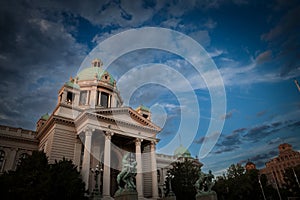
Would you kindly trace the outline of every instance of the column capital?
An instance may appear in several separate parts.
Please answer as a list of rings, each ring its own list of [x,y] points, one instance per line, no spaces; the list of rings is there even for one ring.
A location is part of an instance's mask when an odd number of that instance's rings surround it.
[[[158,142],[159,141],[153,140],[151,141],[151,145],[156,145]]]
[[[144,140],[140,138],[136,138],[135,143],[136,146],[141,146],[141,142]]]
[[[92,134],[95,130],[95,128],[88,127],[84,129],[85,136],[92,136]]]
[[[105,134],[105,139],[107,140],[111,140],[111,137],[115,134],[112,132],[106,131]]]
[[[155,151],[156,149],[156,147],[157,141],[151,141],[151,146],[150,144],[151,150],[151,151]]]

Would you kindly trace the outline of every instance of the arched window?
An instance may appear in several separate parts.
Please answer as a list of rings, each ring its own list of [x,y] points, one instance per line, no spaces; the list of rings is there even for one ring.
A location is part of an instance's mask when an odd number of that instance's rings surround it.
[[[2,172],[4,167],[5,161],[5,152],[2,150],[0,150],[0,172]]]
[[[20,165],[22,161],[23,160],[29,156],[27,153],[23,153],[19,155],[19,158],[17,163],[17,167],[20,166]]]

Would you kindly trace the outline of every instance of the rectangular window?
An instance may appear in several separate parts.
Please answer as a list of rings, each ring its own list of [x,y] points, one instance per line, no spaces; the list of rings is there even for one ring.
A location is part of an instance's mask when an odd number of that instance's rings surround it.
[[[108,94],[104,92],[101,92],[101,106],[104,106],[102,107],[107,108],[108,106]]]
[[[80,94],[80,99],[79,104],[82,105],[86,105],[87,103],[87,91],[81,91]]]
[[[74,94],[71,92],[67,92],[67,100],[66,98],[67,103],[72,103],[74,100]]]
[[[100,102],[100,96],[101,92],[99,91],[97,91],[97,100],[96,105],[101,105]]]

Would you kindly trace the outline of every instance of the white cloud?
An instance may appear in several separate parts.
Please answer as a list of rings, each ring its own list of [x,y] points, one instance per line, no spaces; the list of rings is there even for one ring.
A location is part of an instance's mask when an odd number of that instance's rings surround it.
[[[266,50],[268,51],[265,51],[259,54],[255,59],[256,63],[259,64],[263,63],[267,61],[271,61],[270,60],[272,56],[272,51],[270,50]]]
[[[213,58],[216,57],[217,57],[225,53],[223,50],[219,49],[214,49],[214,51],[210,52],[208,52],[209,56]]]
[[[209,46],[211,41],[208,31],[204,30],[198,30],[200,31],[196,31],[189,34],[189,36],[196,40],[198,42],[203,46],[205,47]]]
[[[217,22],[213,20],[210,18],[209,18],[204,24],[205,27],[209,29],[213,29],[216,28],[217,24]]]

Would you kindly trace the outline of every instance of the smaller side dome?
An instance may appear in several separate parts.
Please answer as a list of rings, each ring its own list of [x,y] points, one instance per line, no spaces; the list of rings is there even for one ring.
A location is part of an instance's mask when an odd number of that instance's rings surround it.
[[[150,112],[150,109],[147,107],[143,105],[141,105],[136,109],[138,110],[147,111],[145,112]]]
[[[151,120],[151,113],[149,108],[143,105],[140,105],[136,110],[140,115],[149,120]]]
[[[50,119],[49,118],[49,114],[47,113],[43,115],[42,114],[41,119],[46,120]]]
[[[49,114],[47,113],[43,115],[42,115],[38,121],[36,125],[36,131],[38,132],[46,123],[49,118]]]
[[[181,145],[174,151],[174,156],[179,157],[191,157],[191,155],[190,151]]]
[[[70,76],[70,80],[65,83],[65,86],[68,86],[72,88],[79,89],[80,89],[80,87],[77,83],[77,78],[75,79],[71,77]]]

